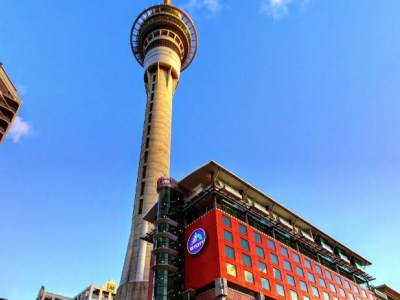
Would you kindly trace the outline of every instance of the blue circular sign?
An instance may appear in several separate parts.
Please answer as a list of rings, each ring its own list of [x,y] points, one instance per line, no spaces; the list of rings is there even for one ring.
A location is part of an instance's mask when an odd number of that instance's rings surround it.
[[[190,254],[195,254],[199,253],[202,249],[205,243],[206,239],[206,235],[205,231],[201,228],[197,228],[199,229],[194,230],[189,237],[187,244],[187,249]]]

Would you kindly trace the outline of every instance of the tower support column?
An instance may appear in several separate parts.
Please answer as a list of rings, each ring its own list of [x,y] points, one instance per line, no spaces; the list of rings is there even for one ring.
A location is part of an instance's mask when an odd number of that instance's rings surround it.
[[[197,34],[193,23],[186,13],[171,5],[169,0],[162,5],[153,6],[143,11],[134,22],[131,33],[131,48],[136,59],[144,68],[144,79],[147,96],[146,108],[138,170],[131,230],[120,283],[117,294],[117,300],[148,300],[148,284],[150,269],[151,245],[141,239],[154,227],[143,219],[143,215],[158,201],[157,180],[161,177],[169,177],[170,163],[171,128],[172,110],[172,98],[178,83],[180,72],[190,65],[195,55],[197,48]]]
[[[148,278],[150,270],[149,264],[152,246],[145,241],[140,240],[153,226],[140,217],[153,206],[157,201],[158,196],[156,186],[158,178],[169,176],[172,109],[172,98],[178,80],[173,78],[170,66],[157,63],[150,66],[145,72],[145,84],[147,96],[147,101],[144,126],[142,136],[142,144],[138,172],[138,176],[133,213],[131,234],[129,242],[119,289],[122,294],[126,288],[126,297],[117,299],[131,300],[129,299],[142,300],[147,300],[147,296]]]

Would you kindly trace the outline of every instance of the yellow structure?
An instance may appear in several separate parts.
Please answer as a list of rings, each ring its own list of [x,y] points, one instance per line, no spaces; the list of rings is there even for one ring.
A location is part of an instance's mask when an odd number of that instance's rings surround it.
[[[197,34],[193,23],[188,15],[181,10],[173,6],[166,0],[164,4],[153,6],[143,11],[134,22],[131,33],[131,45],[133,54],[140,65],[144,67],[144,79],[147,96],[147,101],[136,187],[131,232],[117,296],[118,300],[147,300],[148,290],[148,279],[150,268],[150,259],[152,248],[146,241],[141,240],[151,229],[151,224],[143,220],[144,215],[157,201],[158,197],[156,186],[159,177],[169,177],[172,106],[172,98],[178,83],[181,71],[187,68],[193,60],[197,50]]]
[[[72,299],[76,300],[114,300],[116,296],[117,289],[117,285],[116,284],[113,280],[110,280],[100,286],[93,285],[93,284],[88,287]]]
[[[10,128],[12,123],[18,112],[20,106],[22,102],[18,95],[15,87],[7,74],[4,69],[0,61],[0,144],[4,139],[7,133]]]

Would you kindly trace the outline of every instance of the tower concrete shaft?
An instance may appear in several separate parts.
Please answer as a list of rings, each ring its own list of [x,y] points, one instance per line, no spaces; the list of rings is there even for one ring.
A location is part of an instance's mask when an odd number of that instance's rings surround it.
[[[158,196],[156,187],[158,178],[169,176],[172,108],[172,98],[178,83],[180,72],[186,68],[194,58],[197,48],[197,34],[193,23],[184,12],[170,5],[167,0],[166,4],[151,7],[142,12],[134,23],[131,33],[131,45],[133,53],[138,62],[144,67],[144,78],[147,97],[147,101],[136,187],[131,231],[120,283],[117,294],[117,300],[148,300],[148,280],[150,269],[150,260],[152,245],[141,239],[152,229],[147,221],[143,220],[143,216],[157,201]]]

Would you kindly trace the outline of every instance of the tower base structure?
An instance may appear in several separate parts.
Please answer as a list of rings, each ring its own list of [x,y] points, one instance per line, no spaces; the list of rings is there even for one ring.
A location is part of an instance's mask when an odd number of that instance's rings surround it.
[[[132,282],[128,282],[118,287],[118,291],[117,295],[116,300],[148,300],[148,281],[136,281]]]

